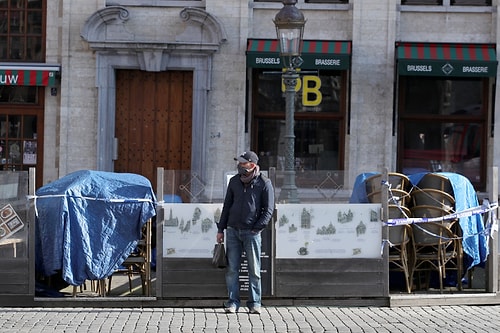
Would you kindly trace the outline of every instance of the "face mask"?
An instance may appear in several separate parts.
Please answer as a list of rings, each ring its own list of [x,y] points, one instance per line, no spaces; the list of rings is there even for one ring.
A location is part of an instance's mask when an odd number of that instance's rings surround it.
[[[247,173],[251,172],[252,169],[247,169],[240,165],[237,166],[238,174],[243,175],[247,174]]]

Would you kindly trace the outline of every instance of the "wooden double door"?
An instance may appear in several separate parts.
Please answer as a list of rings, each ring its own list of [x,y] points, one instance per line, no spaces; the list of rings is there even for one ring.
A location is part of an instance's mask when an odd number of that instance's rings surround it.
[[[117,140],[117,158],[114,162],[114,171],[140,174],[148,178],[156,189],[156,167],[162,167],[168,170],[190,170],[191,166],[192,134],[192,115],[193,71],[185,71],[146,72],[138,70],[116,70],[116,105],[115,136]]]

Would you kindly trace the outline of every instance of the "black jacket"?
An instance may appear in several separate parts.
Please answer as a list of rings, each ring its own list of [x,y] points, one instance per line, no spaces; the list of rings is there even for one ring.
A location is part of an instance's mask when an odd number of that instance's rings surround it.
[[[222,212],[219,223],[217,225],[219,233],[223,232],[228,226],[237,229],[243,229],[259,231],[265,228],[271,219],[274,208],[274,190],[270,180],[266,177],[260,175],[254,178],[249,184],[245,185],[240,179],[240,175],[235,175],[230,179],[225,198]]]

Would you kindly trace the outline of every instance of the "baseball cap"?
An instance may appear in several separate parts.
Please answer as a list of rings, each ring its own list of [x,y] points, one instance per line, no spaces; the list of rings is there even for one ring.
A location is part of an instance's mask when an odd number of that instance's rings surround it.
[[[243,163],[251,162],[257,164],[259,159],[256,153],[252,151],[248,151],[244,152],[239,156],[233,159],[236,161]]]

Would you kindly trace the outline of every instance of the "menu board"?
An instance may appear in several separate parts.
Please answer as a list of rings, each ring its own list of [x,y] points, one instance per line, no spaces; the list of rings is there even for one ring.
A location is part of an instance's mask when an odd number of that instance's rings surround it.
[[[303,259],[312,258],[381,258],[382,224],[380,217],[381,204],[277,204],[276,237],[276,258],[299,258]]]
[[[18,231],[22,229],[24,225],[20,218],[10,204],[8,204],[0,209],[0,244],[4,240],[16,233]]]

